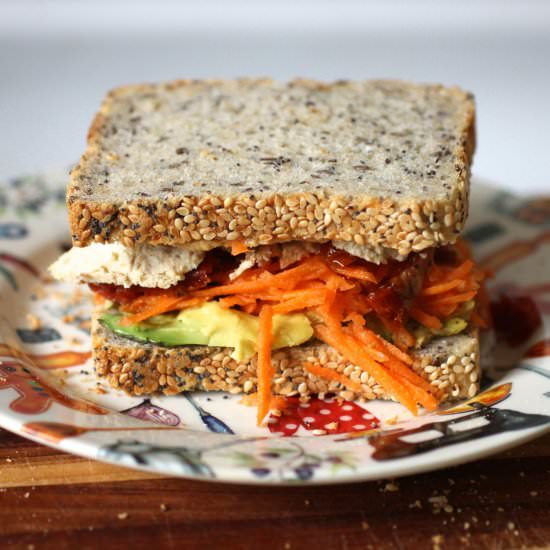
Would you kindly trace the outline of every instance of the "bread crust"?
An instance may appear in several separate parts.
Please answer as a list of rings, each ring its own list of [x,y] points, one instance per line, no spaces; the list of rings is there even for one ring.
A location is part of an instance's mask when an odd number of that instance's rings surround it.
[[[110,385],[133,395],[165,394],[172,395],[187,391],[225,391],[235,394],[256,392],[256,358],[241,363],[230,357],[231,348],[196,346],[164,347],[158,345],[138,343],[115,335],[94,319],[92,336],[94,363],[97,374],[107,379]],[[275,395],[309,397],[314,394],[334,393],[345,399],[371,400],[376,399],[393,399],[371,377],[344,359],[336,350],[320,342],[313,342],[304,345],[273,351],[272,362],[275,372],[272,390]],[[441,392],[443,401],[451,401],[474,396],[479,390],[480,371],[478,335],[475,331],[469,334],[435,340],[414,355],[414,370],[433,385],[434,389]],[[362,393],[354,393],[335,381],[328,382],[315,376],[304,369],[304,362],[314,363],[337,371],[361,383]]]
[[[229,195],[226,190],[207,192],[171,192],[164,196],[132,196],[126,200],[96,200],[94,191],[101,182],[93,169],[112,154],[104,148],[110,118],[116,102],[140,93],[154,93],[162,87],[163,92],[199,85],[196,81],[183,80],[161,85],[144,85],[119,88],[110,93],[92,124],[88,136],[88,146],[78,165],[72,172],[67,198],[72,239],[75,246],[85,246],[93,242],[122,241],[127,247],[146,242],[155,245],[177,246],[203,240],[211,241],[222,246],[240,239],[250,247],[294,240],[307,240],[321,242],[333,240],[352,241],[371,248],[383,257],[404,257],[410,253],[454,242],[461,231],[467,218],[471,160],[475,147],[475,109],[472,96],[458,89],[435,86],[424,87],[432,94],[444,94],[460,105],[460,120],[454,122],[456,137],[454,148],[450,154],[454,162],[452,184],[445,194],[432,197],[421,192],[418,196],[401,198],[389,189],[386,196],[362,191],[355,196],[340,192],[331,181],[323,182],[323,176],[301,187],[297,185],[284,192],[267,192],[263,194],[256,189],[249,191],[239,189]],[[329,84],[306,80],[298,80],[288,84],[318,90],[333,90],[348,84],[337,82]],[[377,80],[372,85],[402,88],[414,85]],[[242,86],[270,87],[270,80],[243,81]],[[201,85],[213,87],[228,85],[227,81],[201,81]],[[419,177],[417,183],[420,190],[425,179]],[[370,178],[368,170],[361,177]],[[116,171],[116,158],[112,166]]]

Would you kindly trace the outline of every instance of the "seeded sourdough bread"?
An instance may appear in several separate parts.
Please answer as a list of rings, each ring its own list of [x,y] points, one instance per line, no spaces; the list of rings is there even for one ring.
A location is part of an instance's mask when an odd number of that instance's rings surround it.
[[[353,242],[371,248],[378,258],[405,257],[409,252],[453,242],[464,226],[468,208],[470,166],[475,144],[473,96],[459,89],[394,81],[336,82],[328,84],[305,80],[281,83],[266,80],[186,81],[123,87],[109,93],[89,131],[87,149],[73,172],[67,198],[74,246],[84,246],[92,242],[122,241],[127,247],[142,242],[175,246],[206,240],[221,245],[241,238],[249,246],[294,240]]]
[[[93,341],[94,365],[98,375],[107,379],[111,386],[122,389],[132,395],[144,395],[158,393],[171,395],[186,391],[227,391],[231,393],[252,393],[256,391],[256,356],[249,361],[240,362],[230,357],[231,348],[200,346],[165,347],[153,344],[144,344],[120,337],[104,327],[95,318],[92,331]],[[275,372],[272,390],[275,395],[293,396],[309,396],[314,394],[335,393],[346,399],[391,399],[379,385],[370,377],[344,359],[336,350],[320,342],[313,342],[294,347],[275,350],[271,358]],[[458,335],[434,340],[415,354],[414,370],[442,391],[445,402],[474,396],[479,390],[480,371],[478,335],[475,331],[469,334]],[[303,366],[306,360],[336,370],[362,383],[362,391],[359,395],[348,390],[336,381],[327,382],[306,371]]]

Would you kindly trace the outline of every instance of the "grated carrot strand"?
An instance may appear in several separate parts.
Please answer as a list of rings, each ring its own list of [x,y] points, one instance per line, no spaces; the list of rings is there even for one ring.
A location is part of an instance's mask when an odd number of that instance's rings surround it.
[[[271,386],[273,375],[273,370],[271,358],[273,314],[273,308],[269,305],[263,305],[260,311],[259,320],[258,353],[257,366],[258,390],[257,424],[260,425],[269,411],[270,402],[272,397]]]

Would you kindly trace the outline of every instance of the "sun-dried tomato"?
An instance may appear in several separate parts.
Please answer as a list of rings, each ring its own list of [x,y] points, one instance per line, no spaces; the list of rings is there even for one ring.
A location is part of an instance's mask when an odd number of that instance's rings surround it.
[[[509,296],[504,294],[500,296],[498,301],[494,301],[490,303],[491,312],[496,332],[504,338],[508,344],[514,347],[519,346],[528,340],[542,324],[541,316],[536,304],[530,296]]]
[[[374,311],[380,316],[394,321],[401,324],[404,322],[405,316],[405,307],[402,299],[391,285],[384,285],[368,293],[367,298],[368,302]]]
[[[94,292],[106,299],[115,302],[124,304],[130,302],[143,295],[147,289],[139,286],[132,286],[128,288],[112,284],[102,284],[90,283],[89,288]]]

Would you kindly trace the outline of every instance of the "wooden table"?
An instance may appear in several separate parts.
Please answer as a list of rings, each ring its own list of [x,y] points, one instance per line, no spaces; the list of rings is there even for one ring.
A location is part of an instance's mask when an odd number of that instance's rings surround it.
[[[550,548],[550,435],[511,451],[477,463],[398,480],[323,487],[270,488],[219,484],[161,477],[90,461],[41,446],[0,429],[0,549],[32,549],[141,548],[148,544],[155,550],[162,548],[206,549],[247,548],[292,550],[297,549],[443,549],[460,548],[485,549]]]

